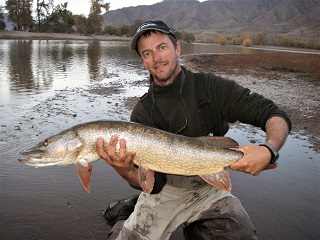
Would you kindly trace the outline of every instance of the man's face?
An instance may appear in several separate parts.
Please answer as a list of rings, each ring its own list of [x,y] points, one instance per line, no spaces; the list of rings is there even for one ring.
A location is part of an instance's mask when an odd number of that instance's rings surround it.
[[[179,73],[181,69],[180,65],[178,63],[178,58],[180,55],[180,45],[178,41],[176,48],[173,44],[168,35],[160,32],[151,32],[151,34],[147,36],[142,35],[138,42],[138,47],[141,58],[145,66],[152,75],[153,75],[155,83],[158,85],[165,86],[173,82],[175,78]]]

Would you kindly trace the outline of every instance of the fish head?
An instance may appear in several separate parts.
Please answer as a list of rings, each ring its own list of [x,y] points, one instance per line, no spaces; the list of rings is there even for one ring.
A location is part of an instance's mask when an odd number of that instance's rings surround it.
[[[66,165],[74,163],[76,161],[77,157],[83,146],[83,143],[77,133],[73,131],[65,131],[53,136],[46,139],[30,149],[29,149],[19,153],[27,157],[18,160],[28,165],[36,167],[39,167],[55,165]]]

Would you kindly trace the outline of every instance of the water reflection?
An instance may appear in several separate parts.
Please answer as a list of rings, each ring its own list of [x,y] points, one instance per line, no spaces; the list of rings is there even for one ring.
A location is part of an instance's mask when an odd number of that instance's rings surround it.
[[[41,93],[67,87],[81,86],[86,83],[94,82],[98,82],[106,78],[110,66],[121,66],[125,65],[129,68],[137,68],[144,69],[142,64],[135,52],[129,50],[129,42],[74,41],[50,40],[7,40],[1,42],[1,59],[7,54],[9,61],[4,61],[0,69],[3,86],[9,85],[7,94],[13,94],[21,92],[28,92]],[[182,43],[182,54],[203,53],[250,53],[254,50],[244,48],[207,44],[190,44]]]
[[[18,91],[24,88],[27,92],[30,89],[37,89],[37,85],[35,84],[33,75],[32,66],[32,61],[31,63],[33,52],[32,41],[24,40],[14,41],[9,44],[9,52],[10,52],[8,64],[9,77],[10,91],[20,92]]]
[[[99,41],[93,41],[93,42],[89,44],[87,52],[88,54],[88,68],[90,75],[90,79],[91,81],[95,81],[99,80],[101,63],[101,46]]]

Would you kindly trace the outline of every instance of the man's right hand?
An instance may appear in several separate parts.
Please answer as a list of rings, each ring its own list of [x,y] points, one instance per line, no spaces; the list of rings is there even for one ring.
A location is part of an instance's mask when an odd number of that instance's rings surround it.
[[[108,144],[107,151],[105,151],[104,146],[104,140],[99,138],[96,144],[97,150],[98,155],[103,159],[111,166],[115,169],[117,173],[121,176],[134,188],[141,189],[139,182],[138,175],[138,169],[133,165],[133,160],[136,154],[135,152],[127,152],[126,143],[124,139],[120,139],[120,147],[117,151],[117,146],[118,140],[117,136],[112,136]]]

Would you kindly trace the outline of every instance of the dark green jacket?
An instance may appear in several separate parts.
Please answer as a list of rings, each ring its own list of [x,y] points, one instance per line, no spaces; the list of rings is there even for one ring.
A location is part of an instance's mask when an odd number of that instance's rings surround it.
[[[212,119],[214,125],[213,134],[217,136],[222,136],[226,134],[229,129],[229,124],[238,121],[258,127],[265,131],[266,121],[273,116],[279,116],[285,119],[288,124],[289,129],[291,130],[291,123],[287,114],[282,111],[270,100],[241,86],[234,81],[230,80],[208,73],[202,74],[205,79],[207,96],[213,111],[214,119]],[[163,87],[154,84],[152,77],[148,93],[154,100],[154,104],[160,111],[168,127],[167,131],[187,136],[193,137],[204,136],[210,133],[203,116],[199,110],[195,96],[195,82],[194,73],[183,68],[180,73],[171,85]],[[154,122],[154,114],[147,110],[140,100],[134,108],[131,114],[131,121],[154,127],[157,127]],[[166,179],[164,174],[157,173],[156,178],[156,182],[153,193],[159,192],[165,184]]]
[[[270,100],[241,86],[235,82],[209,73],[203,73],[206,83],[207,93],[214,115],[214,135],[221,136],[225,135],[229,128],[228,124],[237,121],[255,126],[265,130],[265,126],[268,119],[273,116],[280,116],[286,120],[291,130],[291,123],[287,114],[282,111]],[[204,119],[198,108],[194,90],[195,82],[193,73],[184,68],[171,85],[163,87],[155,85],[151,77],[151,82],[148,94],[154,96],[155,104],[162,114],[168,126],[167,131],[180,134],[187,136],[194,137],[207,135],[210,131],[207,127]],[[131,121],[141,123],[148,126],[157,127],[154,123],[151,112],[146,110],[141,101],[136,104],[131,114]]]

